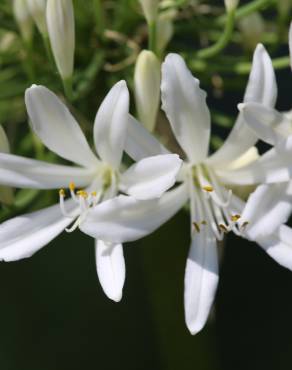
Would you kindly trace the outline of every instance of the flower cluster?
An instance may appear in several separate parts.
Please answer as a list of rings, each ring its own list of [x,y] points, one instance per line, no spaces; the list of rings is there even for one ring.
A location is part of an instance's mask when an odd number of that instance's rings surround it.
[[[122,243],[136,240],[150,234],[188,204],[190,212],[190,235],[191,243],[185,269],[185,293],[184,298],[186,324],[193,335],[202,329],[208,317],[218,285],[218,268],[217,243],[230,231],[241,237],[254,241],[282,266],[292,269],[292,231],[286,224],[292,209],[292,112],[280,113],[274,109],[277,96],[277,87],[272,62],[263,45],[259,44],[255,50],[249,79],[235,124],[223,145],[212,155],[209,150],[211,123],[210,113],[206,103],[206,95],[179,54],[168,54],[161,65],[154,53],[147,51],[140,53],[136,65],[134,82],[137,110],[142,124],[129,113],[129,92],[125,81],[119,81],[111,88],[97,111],[93,129],[94,153],[77,122],[64,103],[45,86],[33,85],[25,91],[25,102],[31,130],[49,150],[72,164],[54,164],[11,154],[4,134],[0,130],[0,185],[7,187],[38,189],[58,189],[60,203],[37,211],[10,219],[0,225],[0,260],[13,261],[29,257],[46,245],[63,231],[72,232],[77,228],[95,239],[96,266],[99,280],[106,295],[115,302],[121,299],[125,276],[125,266]],[[41,33],[49,37],[58,70],[64,82],[72,76],[74,53],[74,18],[72,1],[66,0],[31,1],[14,2],[16,16],[25,39],[30,37],[29,13],[31,14]],[[162,108],[183,154],[181,160],[178,154],[170,152],[153,134],[160,98]],[[151,28],[158,16],[158,1],[139,1]],[[259,153],[255,145],[259,139],[271,145],[263,155]],[[134,161],[128,168],[122,160],[125,153]],[[233,12],[238,1],[226,1],[226,7]],[[249,197],[242,196],[248,186]],[[290,33],[290,49],[292,44],[292,27]]]

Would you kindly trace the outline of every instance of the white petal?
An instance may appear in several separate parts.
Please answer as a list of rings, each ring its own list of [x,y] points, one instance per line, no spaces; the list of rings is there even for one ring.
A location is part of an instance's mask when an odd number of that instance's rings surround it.
[[[244,98],[244,103],[251,102],[261,103],[269,107],[274,107],[277,95],[277,87],[275,75],[271,60],[263,45],[259,44],[254,53],[253,62],[251,71]],[[241,113],[240,113],[230,134],[220,149],[210,157],[209,162],[213,164],[222,164],[230,162],[240,156],[256,143],[257,137],[246,124]]]
[[[287,119],[285,115],[280,113],[274,109],[267,107],[257,103],[248,103],[240,105],[240,109],[243,115],[243,117],[246,123],[250,128],[256,134],[259,139],[272,145],[275,145],[288,136],[292,134],[291,122]]]
[[[124,149],[127,130],[127,126],[129,110],[129,93],[125,81],[118,81],[111,89],[103,101],[96,115],[94,126],[94,139],[97,152],[102,160],[109,163],[117,168],[121,162],[122,154]]]
[[[57,96],[45,87],[34,85],[25,91],[25,101],[27,109],[31,122],[32,129],[36,134],[48,148],[60,156],[68,160],[86,167],[95,166],[97,162],[97,159],[92,152],[79,126],[65,105],[61,102]]]
[[[257,239],[256,241],[274,260],[284,267],[288,268],[288,269],[292,270],[292,229],[285,225],[282,225],[271,235]]]
[[[159,155],[143,159],[130,167],[127,171],[122,174],[121,181],[121,190],[134,197],[137,199],[145,199],[158,198],[167,190],[174,185],[178,173],[181,167],[182,162],[177,154],[166,154],[164,155]]]
[[[292,136],[281,143],[281,147],[271,149],[263,155],[256,161],[242,168],[235,170],[227,170],[215,169],[216,173],[220,177],[222,182],[226,184],[245,185],[261,184],[265,183],[269,184],[273,183],[286,182],[292,180],[292,164],[291,160],[292,150]]]
[[[249,149],[243,154],[238,158],[227,165],[228,170],[233,170],[238,169],[250,164],[258,159],[259,159],[260,156],[257,148],[256,147],[252,147]],[[222,167],[225,167],[226,169],[226,165]]]
[[[218,264],[216,240],[212,234],[205,231],[204,229],[193,238],[187,261],[185,275],[185,290],[184,294],[185,316],[187,326],[192,334],[196,334],[202,329],[206,322],[215,297],[217,287],[219,278],[218,275]]]
[[[206,93],[200,89],[198,80],[194,78],[188,69],[183,59],[177,54],[168,54],[162,66],[162,79],[161,88],[162,108],[165,112],[170,122],[172,129],[177,140],[187,155],[190,161],[194,163],[200,162],[206,158],[208,151],[210,132],[210,114],[206,102]]]
[[[249,222],[249,223],[245,230],[245,234],[249,239],[254,240],[265,236],[271,234],[277,230],[279,226],[287,221],[290,215],[292,208],[292,183],[282,183],[284,184],[263,185],[259,186],[249,197],[241,217],[242,222]]]
[[[38,211],[13,218],[5,222],[0,225],[0,260],[9,261],[15,261],[24,258],[28,258],[51,241],[59,234],[72,222],[71,218],[65,218],[61,213],[59,204]],[[75,205],[70,202],[66,202],[66,206],[69,212],[72,212],[72,216],[76,212]]]
[[[117,244],[107,243],[101,240],[96,240],[95,248],[96,262],[97,272],[99,280],[105,294],[112,300],[117,302],[121,300],[122,294],[125,278],[125,264],[123,252],[123,248],[122,244]]]
[[[68,187],[70,182],[74,182],[77,187],[86,187],[93,181],[94,172],[88,169],[52,164],[36,160],[26,158],[9,154],[0,153],[0,184],[5,185],[22,188],[52,189],[55,188]]]
[[[125,151],[130,157],[136,161],[140,160],[147,157],[162,154],[166,154],[170,152],[151,134],[142,126],[133,116],[129,115],[128,118],[128,127],[126,140],[125,145]]]
[[[90,211],[85,221],[80,225],[80,229],[87,234],[96,238],[115,243],[121,243],[136,240],[145,236],[151,233],[173,216],[186,202],[188,198],[187,186],[183,184],[173,190],[169,191],[157,200],[137,200],[133,197],[119,196],[110,200],[103,202]]]

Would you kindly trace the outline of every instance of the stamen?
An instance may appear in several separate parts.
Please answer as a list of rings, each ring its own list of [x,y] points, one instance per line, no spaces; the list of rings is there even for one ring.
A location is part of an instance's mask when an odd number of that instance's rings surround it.
[[[70,191],[74,191],[76,187],[75,186],[74,182],[70,182],[69,185],[69,187]]]
[[[60,189],[59,192],[59,196],[61,197],[65,197],[65,190],[64,189]]]
[[[236,222],[242,217],[238,214],[234,214],[236,215],[232,215],[230,219],[231,219],[232,222]]]
[[[218,226],[220,230],[224,232],[226,234],[230,231],[227,226],[226,226],[223,224],[219,224]]]
[[[250,222],[246,221],[245,222],[244,221],[240,227],[240,231],[242,232],[245,231],[246,227],[250,224],[248,223]]]
[[[214,188],[210,185],[205,185],[207,186],[203,186],[202,189],[208,192],[213,192]]]
[[[65,204],[64,200],[65,196],[65,191],[64,189],[60,189],[59,192],[59,198],[60,206],[62,214],[66,217],[73,218],[66,210],[65,208]]]

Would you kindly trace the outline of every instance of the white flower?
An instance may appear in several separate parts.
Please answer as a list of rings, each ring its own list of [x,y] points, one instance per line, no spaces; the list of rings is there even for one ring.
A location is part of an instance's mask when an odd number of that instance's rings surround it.
[[[227,12],[233,11],[234,10],[238,7],[239,1],[240,0],[224,0],[225,5]]]
[[[143,125],[151,132],[155,129],[156,119],[159,106],[160,96],[160,79],[161,81],[160,62],[153,52],[144,49],[139,55],[136,62],[134,80],[135,100],[139,118]]]
[[[14,201],[13,190],[9,187],[4,186],[0,186],[0,202],[11,205]],[[9,153],[10,151],[10,147],[8,139],[4,130],[2,126],[0,124],[0,153]]]
[[[28,5],[26,0],[14,0],[13,3],[13,8],[14,16],[16,20],[20,30],[22,36],[24,40],[28,42],[31,40],[33,31],[33,21],[31,15],[29,11]]]
[[[46,14],[46,0],[26,0],[30,11],[31,15],[33,18],[39,31],[42,35],[46,37],[47,33]]]
[[[115,196],[119,190],[139,199],[143,199],[143,205],[150,198],[157,198],[175,183],[175,178],[181,166],[181,161],[177,155],[160,155],[143,159],[122,173],[120,169],[127,129],[129,102],[129,94],[124,80],[114,85],[103,101],[96,115],[94,126],[94,142],[98,158],[91,150],[78,124],[63,103],[49,90],[41,86],[34,86],[26,90],[25,100],[33,131],[47,147],[61,157],[79,166],[57,165],[13,155],[0,153],[0,184],[23,188],[49,189],[62,188],[59,192],[60,203],[42,210],[11,219],[0,225],[0,260],[10,261],[29,257],[48,243],[66,228],[67,231],[72,231],[84,223],[88,215],[100,203]],[[121,298],[125,274],[122,243],[114,243],[98,238],[95,244],[97,272],[104,291],[112,299],[118,302]],[[70,199],[66,200],[65,187],[69,187]],[[76,192],[75,187],[82,188]]]
[[[181,185],[165,194],[156,202],[151,201],[144,204],[140,201],[124,196],[117,197],[104,203],[99,207],[90,211],[86,220],[81,226],[82,230],[92,236],[99,237],[111,242],[121,242],[135,240],[153,231],[168,219],[189,200],[191,213],[190,227],[191,231],[191,245],[185,271],[185,315],[188,328],[194,334],[201,330],[206,321],[213,302],[218,282],[217,240],[221,240],[226,232],[232,231],[238,235],[255,241],[273,258],[282,265],[292,269],[292,231],[284,225],[291,211],[291,201],[292,187],[289,182],[292,171],[291,155],[292,147],[283,148],[281,155],[273,148],[261,157],[254,146],[257,141],[257,136],[244,122],[242,113],[239,114],[233,129],[222,147],[211,156],[207,157],[210,134],[210,114],[205,102],[206,94],[200,89],[198,80],[192,77],[183,60],[179,55],[169,54],[162,66],[162,106],[170,122],[173,133],[186,154],[186,158],[180,176]],[[272,63],[263,46],[259,45],[255,51],[252,69],[243,102],[259,102],[268,107],[273,107],[276,99],[277,89]],[[125,151],[135,160],[140,160],[145,156],[169,152],[135,120],[130,117]],[[234,185],[244,187],[248,185],[259,185],[246,203],[230,191],[230,187]],[[115,234],[110,233],[114,228]]]
[[[72,0],[47,0],[46,17],[49,36],[53,54],[55,59],[58,70],[63,80],[65,80],[71,77],[73,72],[75,41],[74,11],[73,7]]]

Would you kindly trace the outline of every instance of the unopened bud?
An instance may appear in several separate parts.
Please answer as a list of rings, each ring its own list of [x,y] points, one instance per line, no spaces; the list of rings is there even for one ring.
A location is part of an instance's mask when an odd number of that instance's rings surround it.
[[[156,36],[157,40],[156,41],[157,49],[159,52],[163,52],[173,35],[174,31],[173,23],[173,19],[176,15],[176,11],[172,9],[173,10],[165,11],[160,15],[159,16],[157,22],[157,31]]]
[[[254,50],[256,46],[261,40],[263,34],[265,30],[265,25],[262,17],[260,13],[256,12],[253,13],[243,18],[238,22],[238,26],[241,32],[243,38],[244,44],[248,49],[253,50]]]
[[[140,4],[141,4],[144,15],[148,23],[151,23],[156,20],[158,12],[158,6],[159,0],[139,0]]]
[[[135,99],[139,118],[142,123],[149,131],[153,131],[155,127],[157,113],[159,105],[160,95],[160,82],[161,80],[160,63],[158,59],[153,52],[145,50],[138,55],[135,69],[134,80]]]
[[[28,5],[26,0],[14,0],[13,3],[13,10],[14,16],[20,30],[22,38],[27,42],[30,42],[32,38],[33,28],[33,21],[29,10]]]
[[[9,205],[13,204],[14,198],[14,196],[12,188],[5,186],[0,186],[0,202]],[[0,124],[0,153],[9,153],[10,149],[9,142],[4,130]]]
[[[240,0],[224,0],[225,5],[227,12],[233,11],[238,7],[239,1]]]
[[[63,80],[65,80],[71,77],[73,72],[74,59],[75,41],[74,9],[73,8],[72,0],[47,0],[47,9],[46,16],[49,35],[52,50],[58,70]]]
[[[45,17],[46,11],[46,0],[26,0],[29,8],[30,13],[34,20],[36,24],[38,29],[42,35],[46,36],[47,34],[46,15]]]

